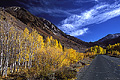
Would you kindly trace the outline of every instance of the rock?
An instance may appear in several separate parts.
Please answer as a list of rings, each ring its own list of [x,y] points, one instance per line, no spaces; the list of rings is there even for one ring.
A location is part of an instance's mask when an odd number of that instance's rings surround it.
[[[80,67],[82,67],[82,63],[80,62],[75,63],[77,64],[71,64],[71,67],[75,68]]]
[[[82,63],[78,62],[76,65],[76,67],[82,67]]]

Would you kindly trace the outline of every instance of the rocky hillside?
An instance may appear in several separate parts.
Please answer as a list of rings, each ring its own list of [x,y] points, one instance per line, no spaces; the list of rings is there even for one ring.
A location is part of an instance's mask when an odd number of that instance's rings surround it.
[[[120,37],[120,33],[115,33],[117,34],[109,34],[101,39],[97,41],[100,42],[105,42],[103,41],[114,39]]]
[[[109,34],[101,39],[97,40],[99,41],[94,42],[90,42],[89,45],[92,46],[98,45],[102,47],[105,47],[109,45],[109,44],[114,45],[112,44],[120,43],[120,33],[115,33],[117,34]]]
[[[109,45],[109,44],[114,45],[112,44],[120,43],[120,37],[116,37],[118,38],[108,39],[102,42],[98,42],[96,43],[105,47]]]
[[[72,36],[67,35],[64,33],[53,24],[49,21],[43,18],[40,18],[33,15],[29,12],[23,8],[19,7],[8,7],[6,8],[0,8],[0,14],[1,12],[3,17],[4,15],[4,19],[8,22],[11,22],[11,25],[15,26],[13,27],[18,27],[19,29],[24,30],[25,26],[26,27],[31,31],[33,28],[37,30],[39,33],[40,34],[44,37],[44,39],[48,36],[53,36],[53,38],[59,40],[62,44],[64,47],[76,49],[78,51],[83,52],[88,46],[89,48],[89,44],[88,43],[76,38]]]

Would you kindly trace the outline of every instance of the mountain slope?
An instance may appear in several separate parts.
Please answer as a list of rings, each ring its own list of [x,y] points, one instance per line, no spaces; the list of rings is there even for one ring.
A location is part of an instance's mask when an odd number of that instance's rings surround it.
[[[102,42],[98,42],[98,44],[100,44],[104,46],[108,46],[109,44],[114,45],[112,44],[120,43],[120,37],[116,37],[118,38],[108,39]]]
[[[83,52],[89,45],[88,43],[83,41],[71,36],[67,35],[64,33],[53,24],[49,21],[43,18],[40,18],[33,15],[29,12],[23,8],[19,7],[10,7],[6,8],[1,8],[1,11],[3,11],[8,14],[14,16],[14,19],[15,17],[16,21],[13,20],[13,22],[16,22],[16,23],[22,30],[26,27],[29,27],[27,28],[31,31],[33,28],[37,30],[39,33],[40,34],[44,37],[45,40],[47,36],[53,36],[53,38],[59,40],[62,44],[64,47],[76,49],[78,51]],[[23,27],[21,24],[25,24],[24,25]],[[21,25],[20,27],[19,25],[20,25]]]
[[[112,44],[120,43],[120,33],[115,33],[117,34],[109,34],[101,39],[95,42],[90,43],[91,46],[98,45],[103,46],[101,47],[105,47],[109,45],[109,44],[114,45]]]
[[[107,40],[114,39],[120,37],[120,33],[115,33],[117,34],[109,34],[101,39],[97,41],[99,42],[103,42]]]

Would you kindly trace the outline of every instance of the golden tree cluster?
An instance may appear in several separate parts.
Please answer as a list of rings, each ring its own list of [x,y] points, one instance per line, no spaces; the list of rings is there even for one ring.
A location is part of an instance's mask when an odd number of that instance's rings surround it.
[[[120,58],[120,43],[119,43],[112,45],[108,44],[110,45],[106,47],[107,53],[108,54],[110,54],[112,56],[119,56]]]
[[[91,55],[95,56],[94,55],[102,54],[106,54],[106,49],[104,49],[101,47],[96,45],[96,46],[90,48],[86,50],[86,55],[89,56],[93,56]]]
[[[32,77],[45,76],[49,75],[50,73],[64,66],[70,66],[70,64],[73,64],[84,58],[84,54],[82,53],[80,53],[73,49],[63,49],[62,45],[61,44],[58,40],[52,38],[54,37],[51,36],[46,38],[45,42],[43,38],[36,30],[32,30],[32,32],[29,32],[29,31],[26,27],[24,31],[21,31],[17,30],[13,27],[4,27],[2,24],[0,27],[0,75],[4,77],[5,76],[6,78],[8,74],[16,74],[14,73],[24,74],[25,72],[25,76],[29,77],[28,78]]]

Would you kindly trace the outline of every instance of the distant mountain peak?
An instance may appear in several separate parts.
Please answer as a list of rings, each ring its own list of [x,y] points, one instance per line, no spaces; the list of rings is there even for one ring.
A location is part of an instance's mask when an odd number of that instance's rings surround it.
[[[102,42],[107,40],[114,39],[120,37],[120,33],[115,33],[117,34],[109,34],[101,39],[99,40],[98,41],[98,42]]]

